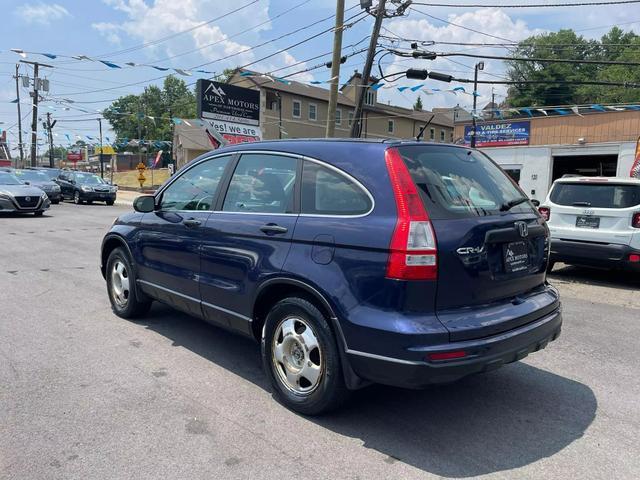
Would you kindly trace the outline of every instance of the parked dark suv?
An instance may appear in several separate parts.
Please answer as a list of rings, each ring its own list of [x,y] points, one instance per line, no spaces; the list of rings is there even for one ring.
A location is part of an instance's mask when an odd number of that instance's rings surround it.
[[[290,408],[306,414],[317,414],[338,406],[350,391],[373,382],[415,388],[456,379],[522,359],[559,337],[562,322],[558,292],[544,280],[549,244],[547,225],[520,189],[485,154],[461,147],[396,141],[293,140],[247,144],[223,148],[192,161],[152,196],[140,196],[134,204],[135,212],[120,216],[102,241],[101,266],[114,312],[125,319],[145,314],[154,299],[193,315],[261,341],[263,362],[277,397]]]
[[[57,182],[60,186],[63,198],[71,198],[77,204],[81,204],[85,202],[90,203],[94,201],[103,201],[108,205],[114,205],[117,193],[117,187],[110,184],[99,176],[88,172],[68,171],[63,170],[57,178]]]

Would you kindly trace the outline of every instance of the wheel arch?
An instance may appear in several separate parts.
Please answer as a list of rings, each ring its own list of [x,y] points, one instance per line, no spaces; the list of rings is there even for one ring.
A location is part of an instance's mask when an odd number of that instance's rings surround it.
[[[130,248],[125,239],[120,235],[112,233],[106,235],[102,243],[101,252],[100,268],[103,278],[106,278],[106,264],[111,252],[117,248],[122,247],[126,250],[133,264],[134,263],[133,256]],[[135,269],[135,264],[133,266]]]

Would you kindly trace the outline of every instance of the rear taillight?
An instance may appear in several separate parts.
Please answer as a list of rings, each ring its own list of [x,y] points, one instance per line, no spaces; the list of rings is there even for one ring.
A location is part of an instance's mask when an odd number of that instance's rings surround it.
[[[540,214],[546,222],[547,221],[551,218],[550,217],[551,211],[549,207],[539,207],[538,210]]]
[[[385,153],[385,159],[393,190],[397,209],[397,219],[390,246],[390,253],[387,266],[386,276],[393,279],[404,280],[432,280],[437,278],[437,246],[433,228],[416,186],[398,150],[394,148],[388,148]]]
[[[640,228],[640,212],[635,212],[632,217],[632,227],[636,228]]]
[[[630,254],[629,257],[629,261],[632,263],[640,263],[640,254]]]

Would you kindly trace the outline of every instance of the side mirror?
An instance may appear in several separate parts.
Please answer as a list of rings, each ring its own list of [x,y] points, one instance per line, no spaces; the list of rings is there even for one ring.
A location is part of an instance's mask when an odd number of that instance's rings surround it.
[[[535,199],[532,199],[531,202],[535,207],[539,207],[540,205],[540,201]]]
[[[73,185],[77,184],[76,183],[76,181],[71,179],[67,181],[69,182],[69,183]]]
[[[136,198],[133,203],[133,207],[135,211],[142,213],[149,213],[155,211],[155,197],[152,195],[141,195]]]

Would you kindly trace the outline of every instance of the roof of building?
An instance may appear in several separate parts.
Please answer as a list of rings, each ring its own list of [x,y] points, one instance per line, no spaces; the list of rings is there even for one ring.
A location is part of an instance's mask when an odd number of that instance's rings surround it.
[[[214,148],[210,142],[203,128],[199,124],[199,119],[186,119],[191,125],[187,124],[184,122],[174,126],[174,136],[179,139],[179,143],[176,143],[176,148],[182,148],[192,150],[210,150]]]

